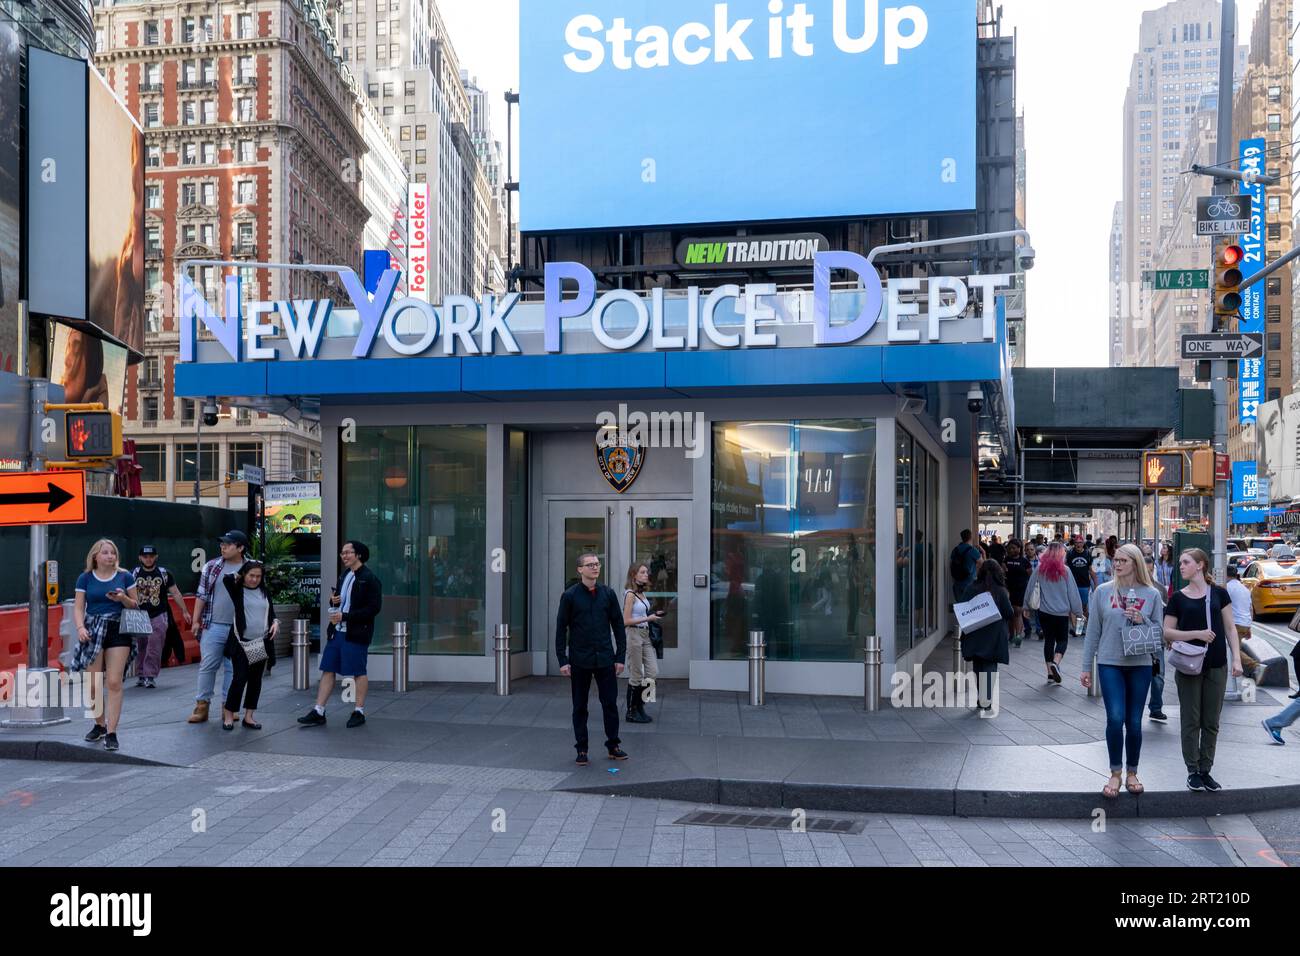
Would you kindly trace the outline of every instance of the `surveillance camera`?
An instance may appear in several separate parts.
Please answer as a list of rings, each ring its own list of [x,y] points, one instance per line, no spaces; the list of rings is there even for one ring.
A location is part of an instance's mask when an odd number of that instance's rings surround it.
[[[219,420],[218,415],[218,408],[214,402],[210,401],[204,404],[203,413],[203,424],[208,427],[213,427],[217,425]]]
[[[967,395],[968,409],[973,414],[979,414],[983,412],[985,399],[982,389],[978,383],[973,383]]]
[[[1028,271],[1033,269],[1036,261],[1036,253],[1032,246],[1027,244],[1017,248],[1017,259],[1020,266],[1023,270]]]

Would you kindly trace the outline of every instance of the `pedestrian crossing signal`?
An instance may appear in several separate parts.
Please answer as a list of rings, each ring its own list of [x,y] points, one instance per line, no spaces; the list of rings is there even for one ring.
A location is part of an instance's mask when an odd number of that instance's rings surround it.
[[[1245,255],[1244,249],[1229,239],[1221,239],[1216,242],[1214,264],[1214,304],[1213,332],[1231,332],[1236,330],[1243,301],[1241,285],[1244,280],[1240,267]]]
[[[1144,454],[1143,465],[1143,485],[1147,491],[1163,491],[1182,490],[1184,483],[1184,455],[1179,452],[1149,452]]]

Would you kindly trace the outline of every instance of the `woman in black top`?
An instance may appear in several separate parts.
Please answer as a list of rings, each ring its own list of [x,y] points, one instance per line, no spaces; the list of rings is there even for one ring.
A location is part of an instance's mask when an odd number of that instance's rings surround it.
[[[1009,623],[1015,613],[1006,588],[1006,580],[1001,565],[992,560],[986,560],[980,567],[976,580],[969,593],[968,601],[985,592],[990,593],[1001,615],[1000,619],[961,636],[962,658],[972,662],[972,668],[977,678],[978,696],[977,706],[982,716],[992,716],[993,700],[997,679],[998,663],[1009,664]]]
[[[1021,542],[1013,538],[1006,544],[1006,559],[1004,563],[1010,602],[1015,613],[1010,623],[1010,638],[1015,647],[1021,646],[1023,637],[1025,596],[1032,569],[1031,561],[1023,555]]]
[[[1227,680],[1227,646],[1231,643],[1234,662],[1240,662],[1240,646],[1231,609],[1231,600],[1226,589],[1208,584],[1210,565],[1208,554],[1199,549],[1188,549],[1179,558],[1179,571],[1188,586],[1173,593],[1165,609],[1164,638],[1167,645],[1179,641],[1207,647],[1202,672],[1196,676],[1177,672],[1176,679],[1181,715],[1182,751],[1188,771],[1187,787],[1191,790],[1216,792],[1222,788],[1211,774]],[[1234,663],[1233,675],[1239,677],[1243,673],[1239,663]]]

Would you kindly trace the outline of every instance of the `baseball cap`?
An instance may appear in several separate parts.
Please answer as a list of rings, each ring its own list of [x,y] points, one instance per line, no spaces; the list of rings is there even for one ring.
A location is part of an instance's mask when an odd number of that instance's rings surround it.
[[[157,548],[151,545],[145,545],[140,548],[138,553],[142,556],[157,555]]]
[[[221,537],[220,541],[224,543],[230,543],[247,548],[249,545],[249,540],[246,534],[237,530],[230,530]]]

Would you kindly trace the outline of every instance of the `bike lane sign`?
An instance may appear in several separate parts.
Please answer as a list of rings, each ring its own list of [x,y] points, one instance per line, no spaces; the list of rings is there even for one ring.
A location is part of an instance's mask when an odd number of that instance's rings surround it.
[[[1251,197],[1247,195],[1235,196],[1211,196],[1197,198],[1197,236],[1236,236],[1249,232],[1251,227]]]

